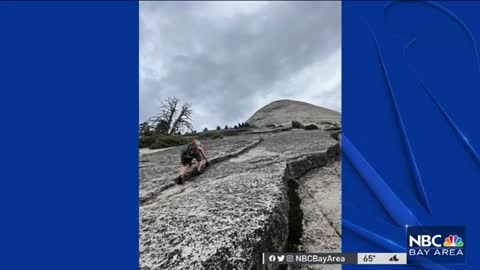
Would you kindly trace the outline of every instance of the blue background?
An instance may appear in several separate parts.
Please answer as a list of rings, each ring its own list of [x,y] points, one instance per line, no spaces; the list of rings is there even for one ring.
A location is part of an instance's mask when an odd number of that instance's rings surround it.
[[[0,269],[138,269],[138,149],[137,145],[138,119],[138,30],[138,2],[66,2],[0,2],[0,122],[2,126],[0,138],[1,163],[0,168]]]
[[[480,269],[480,224],[478,216],[478,195],[480,183],[480,127],[478,119],[480,108],[478,41],[480,34],[480,2],[424,2],[344,1],[342,5],[342,99],[343,135],[342,178],[343,252],[393,252],[406,250],[406,234],[405,225],[466,225],[466,265],[395,266],[395,269]],[[342,269],[387,269],[386,266],[367,266],[345,265]]]

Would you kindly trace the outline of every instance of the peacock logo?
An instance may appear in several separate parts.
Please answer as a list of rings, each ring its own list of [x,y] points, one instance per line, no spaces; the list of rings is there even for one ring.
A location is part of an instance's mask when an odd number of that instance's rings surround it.
[[[446,247],[463,247],[464,244],[461,237],[458,237],[458,235],[448,235],[450,236],[446,237],[443,246]]]

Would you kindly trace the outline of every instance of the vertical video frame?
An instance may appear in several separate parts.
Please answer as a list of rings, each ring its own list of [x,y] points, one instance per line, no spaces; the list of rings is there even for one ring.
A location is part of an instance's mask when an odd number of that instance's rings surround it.
[[[341,5],[339,1],[287,2],[220,1],[216,2],[140,1],[140,86],[139,145],[139,269],[287,269],[285,265],[262,265],[262,252],[341,252],[341,166],[340,159],[341,107]],[[289,269],[340,269],[341,265],[288,265]]]

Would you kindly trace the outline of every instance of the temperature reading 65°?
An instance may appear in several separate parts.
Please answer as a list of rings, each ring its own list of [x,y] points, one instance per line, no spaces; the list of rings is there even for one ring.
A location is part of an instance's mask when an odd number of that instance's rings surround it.
[[[363,261],[366,262],[372,262],[376,256],[374,255],[366,255],[363,257]]]

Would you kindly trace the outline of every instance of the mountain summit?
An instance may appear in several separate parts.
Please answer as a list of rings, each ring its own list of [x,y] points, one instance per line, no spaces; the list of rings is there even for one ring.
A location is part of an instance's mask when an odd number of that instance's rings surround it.
[[[292,121],[298,121],[304,124],[320,124],[324,121],[340,122],[341,118],[340,113],[329,109],[304,102],[291,100],[277,100],[263,107],[253,114],[247,121],[248,124],[258,127],[264,127],[268,125],[274,125],[290,126]]]

